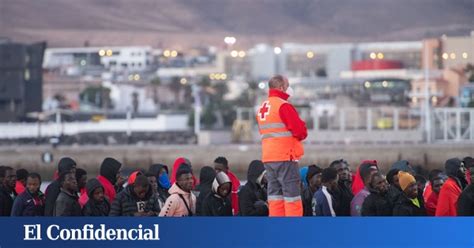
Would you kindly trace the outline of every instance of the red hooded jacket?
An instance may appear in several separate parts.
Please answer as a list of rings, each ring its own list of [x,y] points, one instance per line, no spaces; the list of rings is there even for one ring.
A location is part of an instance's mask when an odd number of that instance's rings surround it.
[[[461,188],[456,180],[450,177],[449,177],[442,187],[439,194],[438,203],[436,210],[436,216],[457,216],[457,201],[461,193],[462,193]]]
[[[104,193],[107,198],[108,198],[110,203],[112,203],[115,199],[116,196],[116,192],[114,186],[108,179],[103,176],[99,175],[97,178],[104,188]]]
[[[231,202],[234,215],[237,215],[239,212],[239,208],[238,191],[240,187],[240,181],[229,169],[227,173],[227,174],[232,184],[231,198]]]

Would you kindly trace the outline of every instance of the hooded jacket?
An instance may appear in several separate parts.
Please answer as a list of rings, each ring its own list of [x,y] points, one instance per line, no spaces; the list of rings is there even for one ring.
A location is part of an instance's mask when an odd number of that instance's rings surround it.
[[[166,201],[165,204],[160,213],[159,216],[170,217],[177,217],[190,216],[195,215],[196,209],[196,197],[190,192],[186,192],[181,189],[175,182],[169,190],[170,196]],[[187,205],[189,207],[190,213],[188,210]]]
[[[231,194],[230,195],[232,208],[234,215],[237,215],[239,212],[239,201],[238,194],[240,186],[240,181],[236,175],[232,172],[229,170],[228,169],[227,175],[229,178],[232,184]]]
[[[377,191],[373,189],[369,188],[370,194],[370,195],[366,197],[362,205],[361,215],[364,216],[391,216],[393,211],[393,208],[388,197],[388,192],[384,194],[382,194]]]
[[[167,166],[162,164],[154,164],[149,167],[149,172],[156,176],[157,184],[158,184],[157,191],[157,196],[159,201],[164,204],[165,203],[167,198],[170,196],[169,191],[168,193],[169,188],[165,188],[160,184],[159,175],[162,168],[164,168],[166,171],[167,175],[169,175],[169,171]]]
[[[232,185],[231,181],[227,174],[223,172],[217,173],[212,185],[212,193],[207,196],[204,200],[202,204],[202,208],[201,212],[202,216],[232,216],[232,207],[231,202],[228,197],[232,190],[232,186],[227,195],[221,197],[218,193],[219,188],[224,184],[228,184]]]
[[[436,209],[438,204],[439,194],[433,191],[432,191],[425,204],[425,206],[427,213],[428,216],[435,216],[436,212]]]
[[[76,193],[72,194],[62,189],[56,201],[56,203],[54,207],[53,216],[82,216],[82,211],[80,206],[78,202],[78,197]]]
[[[112,158],[105,158],[101,165],[100,170],[100,174],[97,178],[100,182],[104,188],[104,194],[112,204],[115,199],[116,195],[115,186],[114,186],[116,182],[117,174],[122,166],[121,163],[116,160]]]
[[[474,185],[472,181],[471,183],[461,194],[458,200],[457,205],[457,215],[460,216],[474,216]]]
[[[201,215],[202,205],[202,203],[207,196],[212,193],[211,192],[212,188],[212,184],[215,178],[216,174],[215,170],[211,167],[210,166],[206,166],[200,169],[200,183],[196,188],[199,192],[199,194],[197,198],[196,207],[196,215]]]
[[[45,192],[45,216],[53,216],[54,206],[55,208],[56,201],[61,191],[60,188],[61,188],[58,179],[57,179],[50,184],[49,184]],[[60,174],[69,171],[76,166],[76,162],[72,159],[68,157],[64,157],[59,161],[58,166],[58,174]]]
[[[261,181],[260,181],[265,170],[263,162],[259,160],[255,160],[250,163],[249,168],[247,174],[247,182],[242,188],[238,194],[239,196],[239,207],[240,211],[239,214],[243,216],[268,216],[269,212],[267,201],[267,194],[266,189],[261,186]]]
[[[17,196],[16,191],[15,193],[14,189],[10,191],[11,190],[6,189],[4,185],[0,185],[0,216],[10,216],[11,214],[12,209],[14,201]]]
[[[103,202],[98,202],[94,200],[93,196],[94,190],[100,188],[104,189],[103,188],[102,184],[96,179],[92,179],[87,182],[86,186],[86,191],[88,196],[88,200],[86,204],[84,206],[82,210],[84,216],[108,216],[110,211],[110,204],[107,198],[105,196]]]
[[[143,206],[143,212],[152,212],[159,213],[160,211],[158,201],[155,194],[153,194],[153,190],[149,187],[144,199],[139,199],[137,195],[135,194],[133,185],[128,185],[123,191],[118,194],[115,200],[112,204],[109,216],[133,216],[139,212],[139,207]]]
[[[420,207],[414,205],[412,201],[403,193],[402,193],[399,198],[395,204],[393,211],[393,215],[396,216],[426,216],[426,210],[424,206],[424,204],[423,197],[417,197]]]
[[[446,173],[449,177],[442,187],[439,194],[438,203],[436,210],[436,216],[457,216],[457,203],[458,199],[461,194],[463,189],[467,182],[466,182],[465,178],[458,178],[458,171],[461,165],[461,161],[457,158],[453,158],[446,161],[445,166]]]
[[[174,163],[173,166],[172,172],[170,180],[171,184],[174,184],[176,181],[176,174],[179,168],[182,164],[187,164],[185,158],[181,157],[179,158],[177,158]],[[193,189],[197,184],[199,184],[198,180],[196,179],[194,175],[192,175],[193,181],[194,181],[193,185]]]
[[[15,198],[12,209],[11,216],[44,216],[44,211],[45,197],[43,193],[39,191],[35,194],[31,194],[27,189]]]

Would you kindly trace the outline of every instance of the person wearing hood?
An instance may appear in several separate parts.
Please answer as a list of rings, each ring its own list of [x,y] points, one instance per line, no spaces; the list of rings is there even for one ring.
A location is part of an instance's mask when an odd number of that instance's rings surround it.
[[[86,194],[88,195],[88,200],[82,210],[84,216],[108,216],[110,211],[110,205],[109,201],[105,197],[104,192],[104,188],[101,183],[97,179],[93,178],[88,181],[85,186],[86,190]]]
[[[232,184],[230,179],[225,172],[222,171],[217,173],[212,185],[212,193],[207,196],[204,200],[202,204],[202,208],[201,213],[202,216],[233,216],[231,202],[228,196],[230,195],[232,188]]]
[[[307,171],[305,174],[306,178],[303,180],[308,182],[308,186],[303,189],[302,197],[303,203],[303,216],[313,216],[313,212],[312,205],[314,194],[318,191],[321,186],[322,182],[321,180],[322,176],[322,169],[319,167],[315,165],[309,165]]]
[[[437,206],[439,197],[439,193],[443,184],[444,184],[444,179],[442,176],[442,171],[440,170],[432,170],[430,173],[429,178],[432,191],[430,195],[426,201],[425,207],[427,211],[427,215],[430,216],[435,216]]]
[[[29,173],[26,169],[18,169],[16,172],[17,181],[16,182],[15,191],[18,195],[22,194],[25,190],[27,177],[28,177]]]
[[[310,166],[305,166],[300,168],[300,174],[301,188],[302,194],[305,188],[306,189],[308,187],[308,183],[306,179],[306,178],[308,171],[308,167]]]
[[[354,197],[351,189],[352,185],[352,179],[350,170],[347,161],[340,159],[341,160],[336,160],[331,163],[329,167],[333,168],[337,170],[339,176],[338,187],[334,190],[333,195],[334,198],[337,203],[337,207],[335,210],[337,216],[351,216],[351,202]]]
[[[186,158],[180,157],[175,160],[173,164],[173,167],[170,179],[170,183],[173,184],[175,183],[177,179],[176,174],[178,170],[183,164],[188,166],[191,170],[192,172],[192,166],[190,160]],[[194,177],[196,176],[192,175],[193,181],[193,190],[199,183],[199,181]]]
[[[45,194],[46,199],[45,200],[45,216],[53,216],[54,206],[55,208],[56,201],[61,191],[61,186],[59,182],[59,178],[58,178],[50,184],[48,186],[46,189]],[[69,172],[73,173],[75,175],[77,163],[71,158],[69,157],[64,157],[59,161],[58,165],[58,169],[57,171],[59,175]]]
[[[166,201],[165,204],[160,213],[159,216],[170,217],[178,217],[191,216],[195,215],[196,211],[196,198],[191,192],[193,185],[195,181],[193,178],[191,167],[185,164],[180,166],[179,166],[175,174],[176,176],[176,182],[172,186],[169,191],[170,195]]]
[[[118,177],[120,176],[120,172],[122,165],[121,163],[113,158],[108,157],[104,159],[100,167],[100,173],[98,177],[97,178],[100,182],[104,188],[104,192],[110,203],[113,203],[115,199],[116,195],[115,185]]]
[[[267,190],[266,192],[267,185],[266,174],[263,162],[259,160],[253,160],[249,165],[247,173],[247,182],[241,189],[238,194],[239,198],[239,215],[244,216],[268,216],[269,212],[267,201]]]
[[[0,186],[0,216],[10,216],[15,198],[18,196],[15,191],[16,179],[16,173],[14,168],[7,166],[3,166],[0,171],[0,176],[4,178],[3,182]]]
[[[69,171],[61,174],[60,173],[59,182],[61,186],[61,191],[57,198],[54,208],[53,212],[53,216],[63,216],[61,217],[70,216],[82,216],[82,212],[81,207],[78,201],[77,191],[78,191],[76,178],[73,172]]]
[[[23,193],[22,193],[16,197],[13,206],[11,216],[44,216],[44,207],[45,199],[44,195],[40,190],[41,180],[41,176],[36,173],[31,173],[27,175],[26,183],[26,187]]]
[[[378,172],[373,174],[370,180],[370,186],[369,188],[370,194],[364,201],[362,207],[361,216],[392,216],[393,209],[387,194],[389,187],[389,185],[385,177],[382,173]]]
[[[170,195],[168,191],[170,189],[171,185],[169,178],[169,173],[168,168],[166,165],[162,164],[153,164],[149,166],[148,172],[154,175],[155,175],[157,183],[157,192],[159,200],[159,201],[164,203],[169,196]]]
[[[157,216],[160,211],[159,203],[150,185],[148,178],[140,171],[136,171],[131,174],[129,178],[127,187],[121,192],[117,196],[115,200],[112,204],[109,216],[131,216],[144,217]]]
[[[393,216],[426,216],[426,211],[423,199],[418,192],[418,187],[414,176],[407,172],[403,171],[399,171],[399,181],[402,192],[394,206],[393,211]]]
[[[423,195],[425,202],[428,202],[428,199],[433,191],[431,181],[432,178],[437,178],[439,177],[445,179],[442,170],[435,169],[429,172],[429,181],[425,188],[423,192]],[[438,193],[436,194],[439,194],[439,190]]]
[[[208,166],[205,166],[201,168],[200,173],[200,179],[199,177],[200,184],[196,187],[197,193],[198,191],[196,206],[196,215],[199,216],[201,215],[202,205],[203,202],[206,197],[210,194],[211,194],[212,188],[212,184],[214,180],[216,175],[216,171],[212,167]]]
[[[144,174],[146,176],[148,180],[153,193],[154,194],[159,206],[160,210],[163,207],[166,200],[166,199],[163,200],[160,196],[158,192],[158,184],[157,179],[154,173],[148,172]]]
[[[360,191],[364,189],[365,186],[363,178],[360,172],[362,165],[370,166],[374,167],[374,169],[378,170],[377,160],[364,160],[358,168],[353,181],[352,186],[352,191],[353,195],[357,195]]]
[[[240,181],[234,173],[229,169],[228,160],[224,157],[219,157],[214,160],[214,168],[216,171],[216,173],[223,171],[228,176],[231,181],[232,185],[232,190],[230,195],[233,213],[235,215],[237,215],[239,211],[239,202],[238,193],[240,186]]]
[[[376,165],[376,161],[374,160],[372,161],[363,161],[363,162],[359,167],[359,172],[358,174],[364,184],[364,188],[361,190],[356,194],[351,202],[351,216],[361,216],[362,205],[365,199],[370,193],[369,189],[370,181],[372,175],[378,172],[378,168]]]
[[[78,168],[76,168],[76,173],[75,173],[78,186],[79,198],[79,204],[81,205],[82,209],[87,202],[88,198],[87,190],[86,189],[87,177],[87,173],[84,169]]]
[[[457,215],[460,216],[474,216],[474,165],[473,163],[469,163],[467,164],[468,168],[469,181],[471,182],[464,190],[461,194],[458,200],[457,205]],[[466,161],[466,159],[463,160]]]
[[[445,170],[448,178],[442,187],[439,194],[438,203],[436,210],[436,216],[457,216],[457,201],[463,190],[466,186],[467,182],[465,178],[465,168],[461,160],[457,158],[453,158],[447,160],[445,164]]]
[[[474,166],[474,158],[467,156],[468,157],[464,157],[462,161],[464,164],[465,168],[469,168]],[[469,170],[467,170],[466,173],[466,179],[468,184],[471,184],[471,175]]]
[[[322,187],[314,194],[313,203],[313,216],[328,216],[335,217],[336,215],[335,209],[336,209],[334,197],[333,198],[332,193],[338,186],[338,175],[337,171],[333,168],[329,168],[323,169],[321,181],[322,181]]]

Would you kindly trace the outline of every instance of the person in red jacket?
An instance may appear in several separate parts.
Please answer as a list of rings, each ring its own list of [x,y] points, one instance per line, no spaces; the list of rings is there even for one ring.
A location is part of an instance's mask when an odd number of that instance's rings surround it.
[[[448,179],[442,187],[439,194],[438,203],[436,210],[436,216],[457,216],[457,202],[462,190],[466,187],[467,183],[465,176],[466,170],[462,161],[457,158],[453,158],[447,160],[445,164],[445,168]]]
[[[437,205],[438,203],[439,193],[444,183],[444,179],[441,175],[441,171],[439,170],[434,170],[430,173],[430,177],[429,179],[432,191],[431,193],[427,199],[425,205],[426,211],[428,216],[435,216],[436,212]]]
[[[239,212],[239,208],[238,193],[240,186],[240,181],[234,173],[233,173],[229,170],[228,161],[225,157],[219,157],[214,160],[214,168],[216,172],[216,173],[223,172],[228,176],[231,181],[232,188],[230,196],[233,213],[233,215],[237,215]]]
[[[105,158],[101,165],[100,170],[100,174],[97,178],[104,188],[104,193],[105,195],[108,199],[111,204],[112,204],[115,199],[116,195],[115,184],[117,180],[117,179],[120,175],[120,170],[122,166],[122,164],[118,161],[112,158]]]
[[[26,169],[19,169],[16,171],[16,175],[17,179],[15,187],[15,191],[18,195],[22,194],[25,190],[27,177],[28,177],[29,173]]]

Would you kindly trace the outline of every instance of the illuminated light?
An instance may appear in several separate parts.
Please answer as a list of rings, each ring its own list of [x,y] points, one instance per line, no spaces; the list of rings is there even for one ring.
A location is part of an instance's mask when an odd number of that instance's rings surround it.
[[[221,78],[222,80],[226,80],[227,79],[227,75],[224,73],[225,74],[221,74]]]
[[[213,73],[209,75],[209,77],[211,80],[215,80],[215,73],[214,75]]]
[[[377,56],[376,53],[372,52],[371,54],[370,52],[370,58],[372,59],[376,59]]]
[[[185,78],[181,78],[180,83],[183,85],[187,84],[187,79]]]
[[[80,64],[81,66],[85,66],[86,65],[86,61],[85,60],[81,60]]]
[[[435,96],[432,97],[432,102],[433,104],[437,104],[438,100],[439,99]]]
[[[139,74],[135,74],[133,78],[135,81],[139,81],[140,79],[140,75]]]
[[[388,88],[388,82],[387,81],[383,81],[382,84],[382,86],[386,88],[387,86]]]
[[[245,51],[240,51],[238,54],[239,57],[242,58],[246,56],[246,55]]]
[[[449,56],[448,53],[443,53],[442,56],[443,59],[446,60],[450,57]]]
[[[258,85],[259,88],[261,89],[265,89],[266,85],[264,82],[260,82]]]
[[[109,49],[109,50],[106,51],[106,55],[108,56],[112,56],[113,52],[113,51]]]
[[[221,80],[221,74],[216,73],[214,77],[216,80]]]
[[[129,75],[128,78],[129,81],[132,81],[134,77],[133,75]]]
[[[312,58],[314,57],[314,53],[312,51],[308,51],[306,54],[307,58],[311,59]]]
[[[177,57],[178,53],[176,50],[172,50],[174,51],[171,51],[171,57]]]
[[[106,55],[106,51],[102,49],[98,52],[99,56],[101,56],[102,57]]]
[[[377,56],[378,59],[383,59],[384,58],[384,54],[382,53],[378,53]]]
[[[236,38],[231,36],[228,36],[224,38],[224,42],[228,45],[232,45],[236,43]]]
[[[465,51],[463,54],[462,52],[462,57],[465,59],[469,58],[468,57],[468,55]]]
[[[365,89],[366,88],[370,88],[371,87],[371,83],[368,81],[367,80],[364,84]]]
[[[171,56],[171,52],[169,50],[165,50],[163,53],[164,56],[166,57],[170,57]]]
[[[412,102],[416,104],[418,102],[418,98],[416,97],[412,97]]]
[[[455,53],[451,53],[450,56],[450,58],[454,60],[455,58],[456,60],[456,54]]]
[[[234,56],[234,58],[238,56],[239,54],[239,52],[235,50],[232,50],[234,51],[230,51],[232,52],[230,53],[233,58]]]
[[[278,55],[279,54],[281,54],[282,50],[280,47],[275,47],[274,49],[274,53]]]

